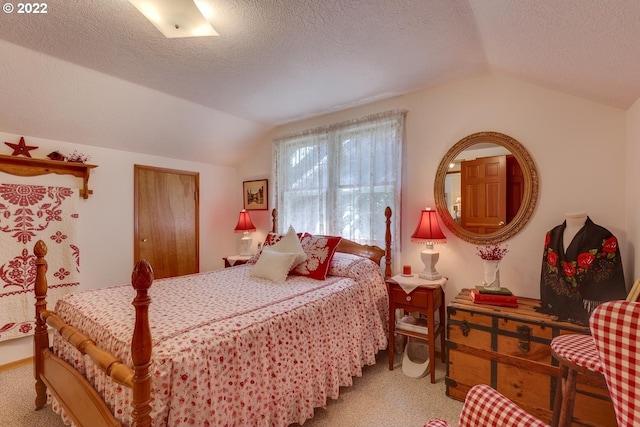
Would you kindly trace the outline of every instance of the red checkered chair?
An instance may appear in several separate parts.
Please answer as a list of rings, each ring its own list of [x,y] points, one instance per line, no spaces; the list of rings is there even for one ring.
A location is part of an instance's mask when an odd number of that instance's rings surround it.
[[[617,419],[618,427],[631,427],[640,425],[640,303],[627,301],[610,301],[602,304],[595,309],[590,318],[590,328],[602,364],[602,368],[612,400]]]
[[[602,365],[592,336],[581,334],[568,334],[556,337],[550,342],[551,353],[558,362],[560,371],[560,375],[557,380],[553,416],[551,425],[555,427],[568,427],[572,425],[573,417],[573,412],[576,396],[576,385],[578,373],[584,375],[591,384],[598,385],[604,388],[605,384]]]
[[[548,427],[548,425],[527,413],[510,400],[489,386],[481,384],[473,387],[468,392],[459,418],[458,427]],[[448,427],[447,421],[436,419],[423,426],[426,427]]]
[[[571,425],[573,420],[573,412],[576,395],[576,381],[579,373],[585,376],[591,384],[604,387],[603,367],[596,347],[594,339],[591,335],[575,334],[568,334],[556,337],[551,341],[550,346],[553,357],[558,361],[560,372],[555,395],[554,410],[551,425],[555,427],[567,427]],[[640,294],[640,280],[636,280],[625,301],[637,301]]]
[[[606,302],[597,307],[590,317],[591,335],[584,336],[593,339],[584,341],[588,347],[587,357],[578,350],[572,359],[603,374],[610,393],[616,415],[618,427],[633,427],[640,426],[640,302],[636,302],[637,294],[632,301],[614,301]],[[525,412],[511,401],[487,385],[475,385],[467,394],[459,420],[459,427],[541,427],[547,425]],[[448,427],[447,423],[442,420],[433,420],[423,427]]]

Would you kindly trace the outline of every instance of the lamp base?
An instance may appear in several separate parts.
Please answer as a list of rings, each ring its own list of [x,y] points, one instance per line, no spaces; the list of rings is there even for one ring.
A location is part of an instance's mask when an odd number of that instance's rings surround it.
[[[420,278],[428,280],[438,280],[442,278],[442,275],[434,268],[439,259],[439,253],[433,249],[433,245],[428,245],[427,243],[427,248],[421,252],[421,258],[425,266],[425,268],[419,275]]]
[[[433,281],[441,279],[443,277],[440,273],[436,272],[435,274],[421,272],[419,275],[419,277],[426,280]]]
[[[252,255],[251,251],[252,239],[249,234],[248,232],[244,232],[244,234],[240,241],[240,252],[239,254],[243,256],[248,256]]]

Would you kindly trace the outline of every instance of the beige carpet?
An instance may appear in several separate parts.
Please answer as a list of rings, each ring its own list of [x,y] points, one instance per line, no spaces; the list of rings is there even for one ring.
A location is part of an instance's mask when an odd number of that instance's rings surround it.
[[[396,368],[392,371],[388,370],[387,352],[383,351],[378,356],[376,365],[365,367],[362,377],[354,378],[354,386],[341,389],[340,397],[336,400],[328,403],[327,407],[316,409],[314,417],[304,423],[304,427],[419,427],[433,418],[441,418],[447,420],[452,427],[456,426],[462,403],[446,397],[444,384],[445,370],[444,363],[436,362],[436,384],[431,384],[428,377],[417,379],[404,376],[400,364],[400,355],[396,359]],[[48,406],[38,411],[33,411],[34,393],[32,371],[32,366],[28,365],[0,374],[0,427],[63,427],[61,420]]]

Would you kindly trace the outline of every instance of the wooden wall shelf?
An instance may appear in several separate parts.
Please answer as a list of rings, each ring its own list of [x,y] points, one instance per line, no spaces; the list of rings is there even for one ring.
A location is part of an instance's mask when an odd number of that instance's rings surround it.
[[[58,161],[15,156],[0,155],[0,171],[10,174],[20,176],[38,176],[53,173],[62,175],[66,174],[81,178],[83,179],[83,187],[80,191],[80,195],[86,200],[93,191],[88,188],[88,182],[90,174],[90,170],[98,166],[89,164],[76,162]]]

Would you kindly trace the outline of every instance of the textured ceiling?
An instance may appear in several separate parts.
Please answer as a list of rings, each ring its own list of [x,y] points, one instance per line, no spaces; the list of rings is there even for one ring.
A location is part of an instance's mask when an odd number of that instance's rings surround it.
[[[217,13],[212,23],[220,37],[167,39],[126,0],[48,0],[47,15],[0,14],[0,93],[0,130],[9,132],[214,163],[233,164],[245,155],[256,138],[272,126],[466,78],[494,72],[625,109],[640,97],[640,1],[634,0],[445,0],[208,0]]]

